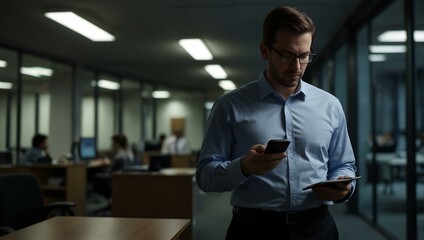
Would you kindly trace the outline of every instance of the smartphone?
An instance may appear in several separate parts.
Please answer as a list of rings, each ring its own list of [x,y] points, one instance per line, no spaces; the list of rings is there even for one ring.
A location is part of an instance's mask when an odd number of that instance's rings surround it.
[[[271,139],[267,144],[265,151],[265,153],[276,153],[285,152],[290,143],[290,141],[286,139]]]

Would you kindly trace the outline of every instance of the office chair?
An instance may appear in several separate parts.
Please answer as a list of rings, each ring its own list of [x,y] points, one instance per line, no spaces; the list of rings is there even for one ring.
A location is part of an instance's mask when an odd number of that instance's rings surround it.
[[[12,162],[12,153],[9,151],[0,151],[0,164],[11,164]]]
[[[101,208],[96,210],[90,214],[96,216],[100,215],[105,216],[103,215],[108,215],[111,209],[111,196],[112,192],[111,181],[111,176],[113,172],[122,171],[125,167],[129,165],[131,161],[131,159],[127,157],[123,157],[121,158],[117,158],[113,160],[111,165],[106,171],[97,173],[94,178],[93,181],[92,193],[97,194],[105,198],[107,202],[105,206]]]
[[[54,215],[68,215],[73,216],[75,215],[72,209],[77,204],[70,202],[55,202],[45,206],[42,192],[38,181],[36,177],[32,175],[23,173],[16,173],[12,174],[8,174],[0,175],[0,236],[7,234],[11,232],[28,226],[44,220]]]

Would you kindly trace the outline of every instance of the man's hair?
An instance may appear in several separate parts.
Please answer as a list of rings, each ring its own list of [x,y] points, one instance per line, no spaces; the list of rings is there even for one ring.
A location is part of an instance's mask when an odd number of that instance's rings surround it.
[[[45,135],[41,134],[37,134],[33,136],[32,141],[32,147],[37,148],[38,148],[40,144],[44,142],[48,137]]]
[[[275,36],[277,31],[283,29],[298,34],[311,33],[313,37],[315,33],[315,26],[312,20],[304,13],[293,7],[286,6],[282,6],[274,9],[270,12],[265,19],[263,25],[263,42],[268,45],[272,45],[275,41]]]
[[[128,142],[126,136],[122,134],[117,134],[112,137],[112,139],[113,141],[119,144],[119,146],[120,146],[125,149],[128,149]]]

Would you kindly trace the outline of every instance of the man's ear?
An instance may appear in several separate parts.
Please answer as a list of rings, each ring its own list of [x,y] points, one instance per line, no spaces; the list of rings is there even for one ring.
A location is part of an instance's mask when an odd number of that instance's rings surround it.
[[[267,45],[263,42],[261,42],[260,46],[260,50],[262,58],[267,61],[268,61],[269,55],[269,49]]]

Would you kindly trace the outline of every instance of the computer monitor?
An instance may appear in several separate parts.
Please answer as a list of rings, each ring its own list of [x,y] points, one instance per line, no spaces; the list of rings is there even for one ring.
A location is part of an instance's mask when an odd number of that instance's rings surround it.
[[[144,147],[144,151],[148,152],[151,151],[160,151],[161,149],[161,143],[159,142],[147,141],[149,142],[146,142]]]
[[[148,171],[159,171],[164,168],[170,168],[171,166],[171,155],[152,155],[149,160],[150,160],[149,164]]]
[[[79,160],[83,161],[95,159],[96,157],[97,152],[96,143],[96,139],[92,137],[81,137],[79,143]]]

